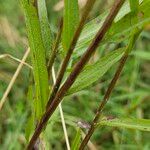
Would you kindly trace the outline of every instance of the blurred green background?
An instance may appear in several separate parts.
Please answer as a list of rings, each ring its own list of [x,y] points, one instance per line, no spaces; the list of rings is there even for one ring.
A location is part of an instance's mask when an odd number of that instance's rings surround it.
[[[128,61],[120,79],[104,111],[104,115],[116,117],[149,118],[150,110],[150,56],[150,25],[146,27],[137,43],[135,48]],[[30,68],[24,66],[15,83],[10,93],[4,106],[0,112],[0,149],[5,150],[10,150],[14,149],[17,150],[24,149],[26,143],[25,134],[27,119],[31,111],[30,102],[27,98],[27,93],[28,89]],[[21,59],[28,44],[24,16],[22,10],[20,0],[0,0],[0,55],[5,54],[9,54],[17,58]],[[68,133],[70,141],[72,141],[76,133],[76,127],[72,126],[75,120],[85,120],[90,122],[94,116],[94,113],[114,73],[116,66],[115,64],[103,78],[88,88],[72,96],[66,97],[63,106],[64,113],[66,120]],[[102,128],[97,130],[91,140],[92,144],[88,148],[92,150],[97,149],[111,150],[113,149],[126,150],[150,150],[150,144],[149,140],[150,138],[149,133],[124,129],[120,129],[107,127]],[[58,110],[57,110],[47,128],[46,129],[45,135],[48,146],[51,149],[61,150],[62,149],[66,149],[65,140],[61,123]],[[0,60],[0,100],[5,91],[19,63],[7,57]],[[58,0],[46,0],[50,25],[54,36],[57,31],[58,21],[62,14],[61,6]],[[104,2],[99,0],[95,6],[89,18],[89,20],[102,12],[104,8],[109,7],[111,2],[107,2],[103,8],[99,9],[100,4]],[[100,53],[100,48],[94,57],[99,57],[106,52]],[[30,58],[26,61],[30,64]]]

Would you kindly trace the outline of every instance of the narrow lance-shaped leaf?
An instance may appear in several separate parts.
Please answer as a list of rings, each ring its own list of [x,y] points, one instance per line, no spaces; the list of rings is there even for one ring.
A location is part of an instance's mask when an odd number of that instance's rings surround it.
[[[124,50],[124,48],[116,50],[112,52],[111,52],[105,56],[101,58],[96,63],[92,65],[86,66],[78,77],[77,79],[71,88],[68,92],[68,94],[71,94],[79,91],[82,90],[82,89],[87,87],[99,79],[108,71],[110,67],[120,59],[123,54]]]
[[[133,31],[136,27],[140,27],[150,23],[150,15],[149,11],[150,5],[150,0],[144,0],[139,6],[137,15],[129,11],[128,13],[117,21],[114,22],[111,28],[105,38],[101,44],[101,46],[109,42],[110,43],[115,43],[120,42],[126,39],[130,36],[131,31]],[[93,38],[95,34],[98,30],[99,28],[102,24],[104,19],[107,15],[107,12],[102,15],[91,21],[86,25],[80,37],[74,52],[73,56],[74,58],[78,57],[82,55]],[[135,22],[135,19],[136,21],[138,17],[138,22]],[[60,46],[61,50],[62,52],[62,48]]]
[[[52,40],[50,27],[48,18],[46,5],[45,0],[37,0],[38,4],[38,14],[40,22],[42,37],[45,49],[46,50],[46,54],[51,54]]]
[[[78,0],[64,0],[64,12],[63,33],[62,41],[63,47],[63,48],[66,52],[67,50],[68,49],[74,34],[76,28],[79,21],[79,15],[78,4]]]
[[[150,131],[150,120],[148,119],[113,119],[107,120],[108,119],[100,121],[97,125],[97,127],[106,126],[116,127],[125,128],[132,129],[136,130],[135,129],[143,131]]]
[[[37,1],[29,0],[22,0],[22,4],[24,9],[26,19],[26,23],[28,34],[30,49],[31,49],[32,61],[33,70],[35,83],[35,109],[36,117],[38,117],[39,118],[44,110],[48,96],[48,76],[46,66],[45,56],[45,52],[44,45],[42,41],[42,37],[41,32],[40,25],[38,17],[37,5]]]

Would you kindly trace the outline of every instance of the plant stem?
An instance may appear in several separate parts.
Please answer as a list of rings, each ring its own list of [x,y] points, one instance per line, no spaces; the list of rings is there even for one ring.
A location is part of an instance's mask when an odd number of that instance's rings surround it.
[[[103,99],[100,104],[98,109],[97,110],[95,117],[87,134],[81,144],[79,150],[83,150],[87,144],[90,139],[90,138],[93,134],[96,128],[96,126],[98,122],[103,110],[105,105],[106,105],[113,90],[116,84],[116,83],[118,80],[127,60],[129,54],[133,48],[134,45],[141,31],[142,30],[136,30],[133,34],[130,40],[130,42],[124,54],[121,59],[118,67],[113,78],[110,83],[106,92]]]
[[[76,30],[73,38],[70,45],[68,51],[67,49],[67,53],[63,61],[59,71],[56,79],[56,83],[53,87],[50,98],[47,104],[47,108],[50,105],[56,94],[59,88],[65,72],[67,67],[72,54],[77,42],[82,30],[86,20],[89,14],[89,13],[93,6],[96,0],[88,0],[85,6],[82,17],[81,16],[81,20]]]
[[[90,45],[84,54],[76,64],[73,69],[73,70],[63,85],[57,93],[54,99],[51,104],[47,109],[36,128],[34,133],[33,136],[32,136],[27,148],[29,150],[31,150],[40,134],[45,126],[49,119],[52,115],[59,104],[62,100],[62,99],[68,90],[74,82],[81,71],[92,55],[96,50],[96,49],[99,45],[99,44],[102,40],[109,28],[110,28],[113,21],[118,12],[123,4],[125,0],[116,0],[112,7],[112,8],[109,14],[105,20],[102,26],[98,32]]]
[[[118,68],[110,84],[109,85],[109,86],[101,103],[96,113],[96,115],[92,123],[91,127],[88,132],[81,144],[79,150],[83,150],[86,145],[90,139],[90,138],[93,134],[96,128],[96,125],[101,115],[101,113],[109,98],[112,91],[113,90],[116,83],[119,78],[120,75],[125,63],[127,59],[128,55],[124,55],[121,60]]]
[[[47,65],[48,71],[48,76],[50,80],[50,78],[53,64],[55,60],[58,48],[61,37],[63,24],[63,19],[61,19],[59,26],[59,30],[57,34],[55,43],[53,48],[52,53],[48,62],[48,67]]]

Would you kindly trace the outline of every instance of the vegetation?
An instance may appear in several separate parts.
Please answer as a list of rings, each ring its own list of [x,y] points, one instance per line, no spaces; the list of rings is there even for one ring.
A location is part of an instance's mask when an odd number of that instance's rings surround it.
[[[100,0],[76,0],[72,1],[68,0],[61,1],[57,0],[36,0],[4,1],[0,0],[0,95],[0,149],[54,149],[81,150],[87,148],[91,150],[102,149],[136,149],[147,150],[150,148],[149,139],[150,124],[149,115],[150,81],[149,74],[150,48],[149,44],[150,38],[150,0],[112,0],[108,1]]]

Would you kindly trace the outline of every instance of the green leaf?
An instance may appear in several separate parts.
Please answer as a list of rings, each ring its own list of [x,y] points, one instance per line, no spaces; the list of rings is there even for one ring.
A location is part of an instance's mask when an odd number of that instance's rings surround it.
[[[28,90],[27,97],[27,101],[28,99],[30,106],[31,104],[32,115],[28,117],[25,130],[25,137],[28,142],[30,137],[30,136],[33,131],[34,131],[35,127],[34,124],[35,126],[34,114],[33,116],[34,112],[34,108],[35,110],[33,103],[34,105],[33,101],[33,97],[34,97],[33,93],[33,89],[32,85],[29,85]]]
[[[122,7],[115,18],[114,22],[115,21],[116,22],[123,18],[125,15],[131,12],[129,1],[130,0],[126,0],[123,5]]]
[[[139,2],[139,0],[129,0],[130,4],[130,7],[131,11],[135,12],[136,11],[138,10]]]
[[[135,129],[143,131],[150,131],[150,120],[148,119],[111,119],[109,120],[102,120],[102,121],[98,123],[97,127],[105,126],[118,127],[132,129],[136,130]]]
[[[142,0],[138,1],[140,0],[129,0],[125,1],[125,2],[119,12],[115,19],[115,22],[119,21],[121,19],[126,15],[132,11],[137,9],[139,5],[140,4],[144,1]]]
[[[24,10],[26,21],[26,23],[28,34],[29,43],[31,51],[33,71],[35,83],[35,100],[36,98],[35,105],[35,109],[36,117],[38,117],[39,118],[44,110],[46,103],[48,99],[48,75],[46,67],[45,50],[44,45],[42,41],[42,37],[41,32],[39,18],[38,20],[37,1],[35,0],[22,0],[22,3]]]
[[[141,59],[142,59],[150,61],[150,52],[139,50],[141,51],[135,51],[130,54],[132,54],[137,57]]]
[[[27,141],[29,141],[31,134],[34,130],[35,126],[34,128],[34,120],[32,116],[30,117],[29,117],[26,124],[25,133],[25,137]]]
[[[79,149],[80,144],[81,140],[81,129],[79,128],[78,127],[77,132],[73,141],[71,148],[71,150],[75,150]]]
[[[52,40],[50,27],[48,18],[47,14],[47,10],[45,0],[38,0],[38,14],[40,22],[42,37],[45,49],[46,49],[46,53],[49,54],[50,54],[52,45]]]
[[[64,6],[65,4],[64,11],[64,15],[63,30],[63,35],[62,40],[63,48],[66,52],[69,47],[70,43],[72,39],[76,28],[79,21],[79,15],[78,4],[78,0],[64,0]]]
[[[100,46],[107,43],[117,43],[123,41],[128,38],[130,37],[131,33],[135,28],[143,26],[149,23],[150,21],[150,15],[149,11],[150,5],[150,0],[144,0],[139,6],[138,12],[136,16],[134,13],[130,12],[130,8],[128,5],[129,11],[127,11],[127,14],[125,13],[122,18],[119,18],[119,21],[114,22],[111,28],[105,37]],[[75,58],[81,56],[85,51],[95,35],[99,29],[101,27],[104,20],[107,15],[107,12],[104,13],[104,14],[94,19],[88,23],[87,24],[83,30],[80,37],[75,49],[73,56]],[[136,19],[138,19],[138,22],[135,22]],[[62,52],[62,48],[60,46],[61,50]]]
[[[100,60],[96,62],[96,63],[92,65],[86,66],[80,74],[75,82],[68,92],[68,94],[71,94],[79,91],[82,90],[82,89],[87,87],[99,79],[108,71],[110,67],[118,61],[121,57],[122,56],[125,49],[123,48],[121,49],[116,50],[112,52],[111,52],[105,56],[101,58],[100,59]]]
[[[131,12],[126,15],[120,20],[118,22],[114,23],[109,32],[106,38],[105,39],[107,42],[109,39],[109,42],[118,42],[118,40],[117,40],[118,38],[120,42],[121,41],[128,38],[130,35],[131,37],[132,32],[135,28],[140,27],[140,28],[144,26],[144,25],[149,23],[150,21],[149,6],[150,8],[150,0],[147,0],[143,1],[139,6],[139,8],[137,13],[136,14]],[[110,37],[111,35],[111,39]],[[138,21],[135,21],[136,20]]]
[[[138,15],[139,1],[140,0],[136,0],[132,1],[134,0],[129,0],[130,4],[131,13],[136,16]],[[136,17],[136,19],[135,17],[133,21],[132,19],[132,24],[133,22],[138,23],[138,17]]]

